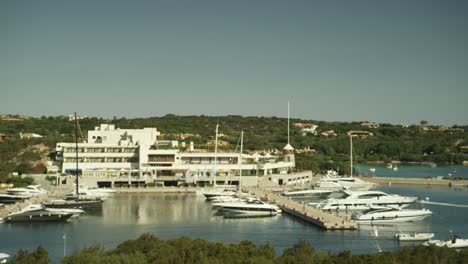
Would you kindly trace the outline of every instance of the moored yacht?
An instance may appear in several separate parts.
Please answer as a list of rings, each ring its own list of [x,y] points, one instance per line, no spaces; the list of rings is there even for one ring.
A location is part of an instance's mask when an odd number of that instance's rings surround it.
[[[72,213],[62,212],[63,211],[52,212],[41,206],[34,205],[30,205],[17,212],[10,213],[2,220],[5,222],[54,222],[65,221],[70,218],[73,214]]]
[[[434,237],[434,233],[419,233],[414,232],[410,233],[403,233],[395,234],[395,238],[400,241],[425,241],[430,239]]]
[[[14,188],[6,189],[6,192],[11,195],[16,195],[35,196],[39,196],[47,193],[47,191],[41,188],[40,189],[40,185],[29,185],[29,186],[22,188]]]
[[[468,239],[464,239],[460,238],[457,236],[452,235],[446,240],[432,240],[432,239],[422,244],[426,246],[433,245],[434,245],[438,247],[459,248],[464,248],[468,247]]]
[[[360,179],[352,177],[325,176],[316,183],[316,189],[335,190],[345,190],[366,191],[375,188],[377,184],[369,182],[364,181]]]
[[[332,190],[318,189],[311,189],[307,190],[302,190],[283,192],[282,195],[285,196],[297,198],[305,198],[317,196],[326,196],[332,193],[333,192]]]
[[[354,220],[361,224],[378,224],[391,223],[406,222],[422,220],[432,214],[431,210],[425,209],[420,210],[416,209],[404,209],[387,207],[385,208],[378,208],[376,209],[372,208],[359,214],[352,215],[353,220]]]
[[[214,190],[209,190],[202,193],[206,198],[208,200],[212,200],[219,196],[230,196],[232,197],[236,195],[238,193],[236,192],[231,190],[223,189],[212,189]]]
[[[225,203],[216,204],[221,212],[223,212],[224,216],[229,217],[235,217],[272,216],[281,213],[281,211],[279,207],[275,205],[269,204],[258,199],[252,198],[244,201]]]
[[[373,206],[376,207],[387,207],[402,208],[406,207],[417,200],[417,197],[408,197],[388,194],[380,191],[343,191],[346,196],[340,199],[333,198],[325,200],[317,204],[312,204],[319,208],[325,210],[366,210]]]

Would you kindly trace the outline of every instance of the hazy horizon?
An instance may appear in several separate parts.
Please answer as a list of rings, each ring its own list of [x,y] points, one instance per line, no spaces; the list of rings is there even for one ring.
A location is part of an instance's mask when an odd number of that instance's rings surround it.
[[[359,120],[396,124],[404,123],[417,124],[422,120],[441,125],[468,125],[468,2],[460,0],[446,1],[439,0],[391,1],[368,0],[348,1],[341,0],[323,1],[296,0],[292,1],[221,1],[209,0],[109,1],[89,1],[26,0],[0,2],[0,93],[0,112],[33,116],[67,115],[77,111],[83,115],[107,117],[137,117],[162,116],[166,114],[223,116],[227,115],[287,117],[287,101],[291,101],[291,117],[299,119],[348,122]]]

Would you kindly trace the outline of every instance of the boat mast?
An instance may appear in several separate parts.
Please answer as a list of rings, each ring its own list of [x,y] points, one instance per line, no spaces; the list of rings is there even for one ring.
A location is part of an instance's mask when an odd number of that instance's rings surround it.
[[[216,185],[216,171],[217,159],[217,155],[218,139],[218,126],[219,126],[217,123],[216,128],[215,143],[215,147],[214,164],[214,180],[213,187],[217,186]]]
[[[350,175],[352,178],[353,174],[353,151],[352,136],[354,135],[350,134]]]
[[[287,134],[288,146],[290,143],[290,103],[288,100],[288,121]]]
[[[78,199],[79,192],[79,188],[78,163],[78,121],[76,112],[74,113],[75,121],[75,144],[76,162],[76,195]]]
[[[241,132],[240,153],[239,168],[239,193],[242,193],[242,163],[243,145],[243,129]]]

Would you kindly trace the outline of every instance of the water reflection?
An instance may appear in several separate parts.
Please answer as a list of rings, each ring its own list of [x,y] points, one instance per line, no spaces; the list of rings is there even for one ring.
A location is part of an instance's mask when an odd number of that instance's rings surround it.
[[[188,221],[193,222],[205,221],[210,218],[212,211],[210,207],[205,204],[204,198],[193,194],[168,194],[164,195],[146,194],[134,194],[130,195],[120,194],[108,200],[103,210],[103,216],[102,221],[106,224],[137,224],[142,225],[168,223],[180,223]]]

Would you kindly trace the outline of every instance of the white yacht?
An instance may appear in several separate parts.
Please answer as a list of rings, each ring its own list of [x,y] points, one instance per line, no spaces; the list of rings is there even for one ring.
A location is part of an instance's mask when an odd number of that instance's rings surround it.
[[[40,185],[30,185],[24,188],[15,188],[7,189],[6,192],[11,195],[15,195],[34,196],[39,196],[47,193],[47,191],[41,188],[40,189]]]
[[[217,204],[221,212],[223,212],[224,216],[231,217],[237,217],[260,216],[272,216],[281,213],[279,206],[269,204],[258,199],[251,199],[253,198],[242,201],[227,203],[223,203]]]
[[[369,182],[364,181],[360,179],[352,177],[339,177],[337,176],[333,177],[328,175],[321,178],[316,184],[316,189],[331,190],[345,190],[366,191],[375,188],[377,184]]]
[[[11,256],[5,253],[1,253],[0,251],[0,263],[7,263],[7,259]]]
[[[332,190],[318,189],[311,189],[307,190],[299,190],[295,191],[283,192],[282,195],[285,196],[297,198],[304,198],[316,196],[326,196],[332,193],[333,192]]]
[[[434,233],[419,233],[414,232],[410,233],[401,233],[395,234],[395,238],[400,241],[425,241],[430,239],[434,237]]]
[[[323,201],[317,204],[311,204],[323,210],[349,210],[353,211],[366,210],[373,206],[376,207],[386,207],[403,208],[413,203],[417,200],[417,197],[408,197],[396,195],[392,195],[379,191],[343,191],[346,196],[340,199],[332,198]]]
[[[358,214],[353,214],[352,218],[360,224],[375,224],[394,223],[415,221],[422,220],[433,213],[427,209],[420,209],[422,210],[414,209],[404,209],[387,207],[385,208],[380,208],[376,209],[372,208],[362,213]]]
[[[58,211],[54,212],[48,211],[45,207],[38,205],[29,205],[19,211],[8,214],[3,220],[5,222],[54,222],[65,221],[70,218],[73,214],[68,212]]]
[[[72,214],[71,218],[76,218],[78,217],[85,212],[86,211],[84,211],[80,209],[60,208],[49,208],[41,204],[32,204],[27,207],[29,211],[30,210],[45,210],[52,213],[68,214]]]
[[[230,196],[232,197],[236,195],[238,193],[236,192],[231,190],[223,189],[214,189],[210,190],[202,192],[202,193],[206,198],[208,200],[212,200],[216,197],[221,196]]]
[[[457,248],[464,248],[468,247],[468,239],[462,239],[457,236],[451,236],[446,240],[432,240],[432,239],[422,244],[426,246],[433,245],[440,247]]]
[[[112,189],[92,188],[85,186],[80,185],[79,190],[79,197],[83,199],[100,199],[104,200],[112,196],[113,196],[116,191]],[[66,193],[66,198],[75,198],[76,196],[76,189],[73,189],[75,190],[71,192],[67,194]]]

